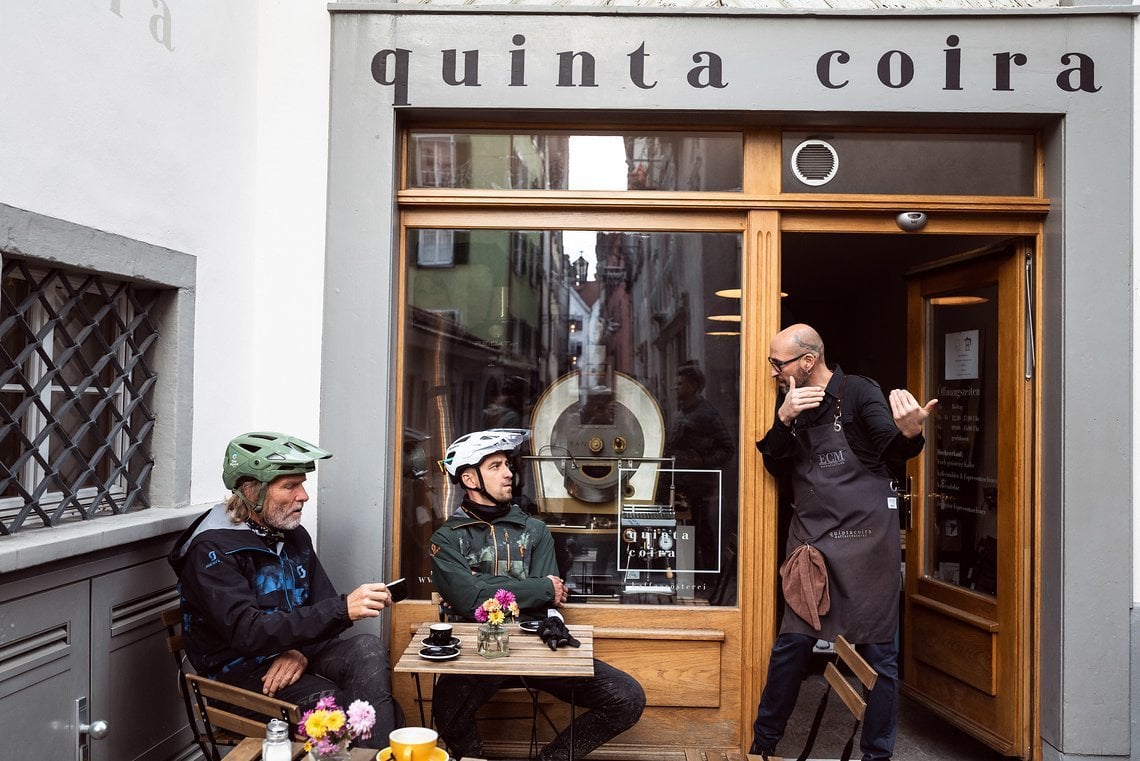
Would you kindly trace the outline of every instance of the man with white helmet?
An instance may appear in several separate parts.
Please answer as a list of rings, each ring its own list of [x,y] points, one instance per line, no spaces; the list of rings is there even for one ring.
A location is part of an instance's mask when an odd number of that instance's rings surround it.
[[[464,435],[450,445],[441,464],[453,482],[464,487],[466,497],[432,537],[432,581],[455,616],[474,621],[474,609],[503,588],[514,594],[524,620],[541,620],[540,635],[551,648],[580,645],[567,630],[559,610],[568,599],[568,590],[558,574],[553,538],[544,522],[523,512],[512,500],[516,481],[512,457],[530,434],[521,429],[492,429]],[[573,723],[574,758],[580,758],[637,723],[646,702],[642,688],[631,676],[595,658],[595,676],[581,679],[526,677],[527,684],[568,702],[572,692],[576,705],[590,709],[576,717]],[[435,722],[453,757],[483,757],[483,743],[475,722],[475,712],[511,677],[444,675],[434,691]],[[541,761],[569,758],[570,729],[565,729],[540,752]]]
[[[309,707],[325,692],[332,692],[343,709],[356,698],[371,703],[377,715],[371,739],[359,740],[357,745],[382,747],[392,729],[403,724],[403,713],[392,698],[387,650],[378,637],[368,634],[339,638],[357,620],[374,617],[393,602],[385,584],[365,583],[346,595],[338,595],[315,553],[311,537],[299,521],[308,495],[303,484],[318,462],[332,454],[293,436],[269,432],[253,432],[233,438],[226,448],[222,480],[232,495],[196,520],[176,541],[169,558],[179,580],[185,650],[199,674]]]

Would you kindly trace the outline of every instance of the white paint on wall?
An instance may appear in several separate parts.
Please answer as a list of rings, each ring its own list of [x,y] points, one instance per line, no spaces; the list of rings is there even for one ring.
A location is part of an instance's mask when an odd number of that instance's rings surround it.
[[[196,0],[41,0],[0,5],[0,202],[192,254],[198,263],[194,364],[192,503],[208,503],[223,497],[219,463],[227,439],[254,428],[275,428],[315,440],[318,428],[328,86],[328,12],[323,2]]]
[[[252,351],[258,385],[252,408],[252,426],[283,430],[310,441],[318,442],[328,133],[330,21],[324,3],[289,0],[263,0],[259,3],[257,127],[255,285],[251,307],[257,341]],[[308,492],[313,501],[305,512],[305,525],[315,535],[316,477],[310,477]]]

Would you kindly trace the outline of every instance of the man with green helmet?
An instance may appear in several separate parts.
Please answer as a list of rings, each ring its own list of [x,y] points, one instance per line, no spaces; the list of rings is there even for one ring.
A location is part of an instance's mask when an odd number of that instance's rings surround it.
[[[200,674],[308,707],[324,693],[333,692],[342,708],[357,699],[369,702],[378,715],[371,739],[357,742],[364,747],[383,747],[391,730],[403,724],[403,713],[392,698],[387,650],[378,638],[368,633],[340,639],[354,621],[378,616],[393,600],[384,584],[366,582],[347,595],[338,595],[316,555],[310,535],[299,523],[308,495],[303,484],[318,462],[332,454],[295,437],[273,432],[253,432],[236,437],[228,443],[223,464],[223,482],[232,495],[196,520],[176,541],[169,560],[179,578],[185,648],[192,665]]]

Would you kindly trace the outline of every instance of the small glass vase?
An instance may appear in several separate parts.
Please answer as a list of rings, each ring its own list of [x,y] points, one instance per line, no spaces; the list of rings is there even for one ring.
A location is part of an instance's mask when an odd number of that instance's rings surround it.
[[[349,747],[349,741],[346,740],[339,744],[329,753],[319,753],[316,746],[312,747],[305,761],[349,761],[351,754]]]
[[[493,658],[509,656],[510,642],[510,634],[506,626],[502,625],[485,624],[479,626],[477,637],[477,654],[487,658]]]

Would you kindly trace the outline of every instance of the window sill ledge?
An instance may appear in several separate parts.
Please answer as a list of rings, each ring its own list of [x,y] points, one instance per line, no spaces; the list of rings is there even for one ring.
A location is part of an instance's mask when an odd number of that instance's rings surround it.
[[[45,564],[181,531],[207,509],[209,505],[198,505],[181,508],[154,507],[134,513],[106,516],[50,528],[26,529],[16,534],[0,537],[0,574],[21,570]]]

